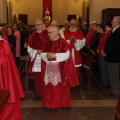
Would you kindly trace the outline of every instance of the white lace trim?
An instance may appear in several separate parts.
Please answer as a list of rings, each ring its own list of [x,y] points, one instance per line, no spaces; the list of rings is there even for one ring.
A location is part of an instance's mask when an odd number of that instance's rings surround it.
[[[55,86],[60,82],[61,84],[61,77],[59,67],[59,63],[58,62],[52,63],[54,62],[47,62],[46,65],[45,78],[44,77],[45,85],[49,84],[47,83],[52,83],[53,86]]]

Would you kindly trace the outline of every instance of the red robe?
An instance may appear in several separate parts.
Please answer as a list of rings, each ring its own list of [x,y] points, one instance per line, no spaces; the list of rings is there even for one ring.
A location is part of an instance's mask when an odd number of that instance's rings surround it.
[[[70,38],[73,34],[77,40],[83,40],[84,39],[84,35],[80,29],[77,29],[77,31],[73,32],[70,31],[70,29],[66,30],[65,29],[64,34],[65,40],[70,40]],[[74,44],[74,42],[73,40],[70,44],[71,48],[74,48],[75,52],[74,51],[75,61],[75,65],[79,65],[82,64],[82,57],[80,53],[80,51],[77,51]]]
[[[41,33],[35,32],[29,37],[28,42],[29,47],[30,47],[35,50],[42,50],[42,48],[46,43],[48,39],[49,41],[48,33],[47,35],[47,30],[42,31]],[[34,72],[35,79],[35,83],[36,95],[37,97],[41,97],[43,94],[43,88],[42,83],[41,72]],[[31,74],[32,74],[32,69],[34,62],[36,58],[36,55],[33,61],[31,63],[31,59],[29,55],[29,68],[28,73]]]
[[[2,28],[0,28],[0,30],[1,30],[3,35],[2,36],[7,42],[8,40],[8,38],[4,29]]]
[[[43,95],[43,106],[49,108],[55,108],[66,107],[70,107],[70,86],[75,86],[79,84],[78,81],[73,62],[71,58],[67,59],[69,60],[63,62],[59,62],[59,66],[60,72],[62,83],[59,82],[56,86],[54,86],[50,83],[49,82],[46,86],[45,84],[44,86]],[[59,40],[53,41],[48,41],[46,45],[44,47],[42,51],[43,52],[61,53],[67,52],[68,48],[69,50],[69,45],[66,41],[61,38],[57,39]],[[43,60],[42,63],[42,71],[43,79],[44,80],[46,67],[46,64]],[[44,83],[45,82],[43,80],[43,85]],[[53,58],[52,62],[54,60]]]
[[[21,109],[20,103],[20,99],[24,97],[24,94],[20,79],[17,68],[15,62],[14,58],[11,51],[8,42],[4,40],[0,40],[0,89],[7,90],[9,90],[10,94],[9,98],[8,98],[7,102],[3,107],[2,112],[0,114],[0,120],[22,120]]]
[[[28,40],[28,44],[31,48],[36,49],[42,49],[42,48],[46,42],[46,40],[48,40],[49,39],[47,34],[47,30],[45,30],[40,33],[35,32],[30,36]]]
[[[47,34],[47,30],[45,30],[40,33],[35,32],[29,37],[28,41],[28,45],[32,48],[36,50],[42,50],[42,48],[46,43],[48,39],[49,41],[49,38]],[[29,58],[29,63],[30,61],[29,65],[30,63],[29,70],[29,71],[27,72],[32,73],[32,68],[34,63],[34,59],[31,64],[30,55]]]

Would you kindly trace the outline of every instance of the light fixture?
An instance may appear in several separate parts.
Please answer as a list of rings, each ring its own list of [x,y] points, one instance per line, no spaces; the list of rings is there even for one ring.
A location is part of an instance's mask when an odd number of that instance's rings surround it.
[[[19,0],[15,0],[16,3],[19,3],[21,1]]]

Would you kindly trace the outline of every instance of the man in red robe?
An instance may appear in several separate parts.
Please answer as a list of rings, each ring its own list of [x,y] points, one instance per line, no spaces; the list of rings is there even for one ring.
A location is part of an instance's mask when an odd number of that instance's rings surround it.
[[[65,40],[61,38],[58,31],[57,26],[49,26],[48,29],[48,34],[50,38],[50,39],[43,48],[42,51],[41,56],[43,61],[42,62],[42,73],[44,81],[43,82],[44,86],[43,95],[43,105],[45,108],[56,109],[54,108],[70,107],[70,86],[75,86],[79,84],[77,77],[77,76],[74,65],[72,59],[70,59],[69,45]]]
[[[77,74],[79,75],[79,68],[82,64],[82,57],[80,52],[80,48],[81,50],[85,44],[85,40],[84,35],[80,29],[78,29],[77,25],[77,21],[74,19],[73,18],[70,22],[70,27],[69,29],[64,31],[63,34],[62,36],[61,34],[62,38],[63,38],[70,44],[71,48],[72,57],[75,65]]]
[[[20,99],[24,97],[24,94],[20,79],[17,68],[15,62],[14,58],[10,49],[9,43],[7,41],[4,36],[7,36],[4,33],[3,29],[0,29],[0,89],[4,90],[8,90],[10,92],[10,96],[9,96],[7,101],[3,107],[2,110],[0,114],[0,120],[22,120],[21,109]]]
[[[36,31],[29,37],[28,42],[28,51],[30,58],[31,68],[31,72],[34,73],[35,79],[35,85],[36,95],[37,97],[41,97],[43,94],[42,80],[41,75],[41,55],[40,55],[42,48],[46,43],[46,42],[49,38],[47,32],[44,28],[45,28],[43,21],[39,19],[37,19],[35,23]]]

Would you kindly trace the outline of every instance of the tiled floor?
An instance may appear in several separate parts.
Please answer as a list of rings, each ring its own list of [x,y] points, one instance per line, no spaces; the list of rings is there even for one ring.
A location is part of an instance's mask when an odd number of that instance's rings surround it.
[[[75,88],[71,88],[71,108],[65,109],[58,109],[53,111],[47,110],[48,111],[43,111],[41,110],[42,104],[42,100],[40,100],[36,99],[34,91],[34,87],[33,80],[29,80],[29,91],[26,92],[26,98],[22,100],[22,112],[23,120],[114,120],[115,110],[115,109],[117,102],[118,97],[113,97],[109,96],[108,92],[104,92],[100,90],[102,89],[97,89],[94,87],[96,91],[93,90],[88,92],[89,91],[84,91],[83,87],[79,86]],[[80,82],[83,83],[83,81]]]
[[[82,91],[81,90],[80,92],[78,88],[72,88],[71,91],[71,108],[65,109],[59,109],[52,111],[43,111],[41,110],[42,104],[42,100],[39,100],[35,99],[35,96],[33,91],[29,91],[26,95],[27,95],[26,99],[22,100],[22,106],[23,120],[60,120],[114,120],[115,108],[117,102],[117,98],[111,97],[104,93],[100,92],[88,93],[84,93],[84,95]]]

